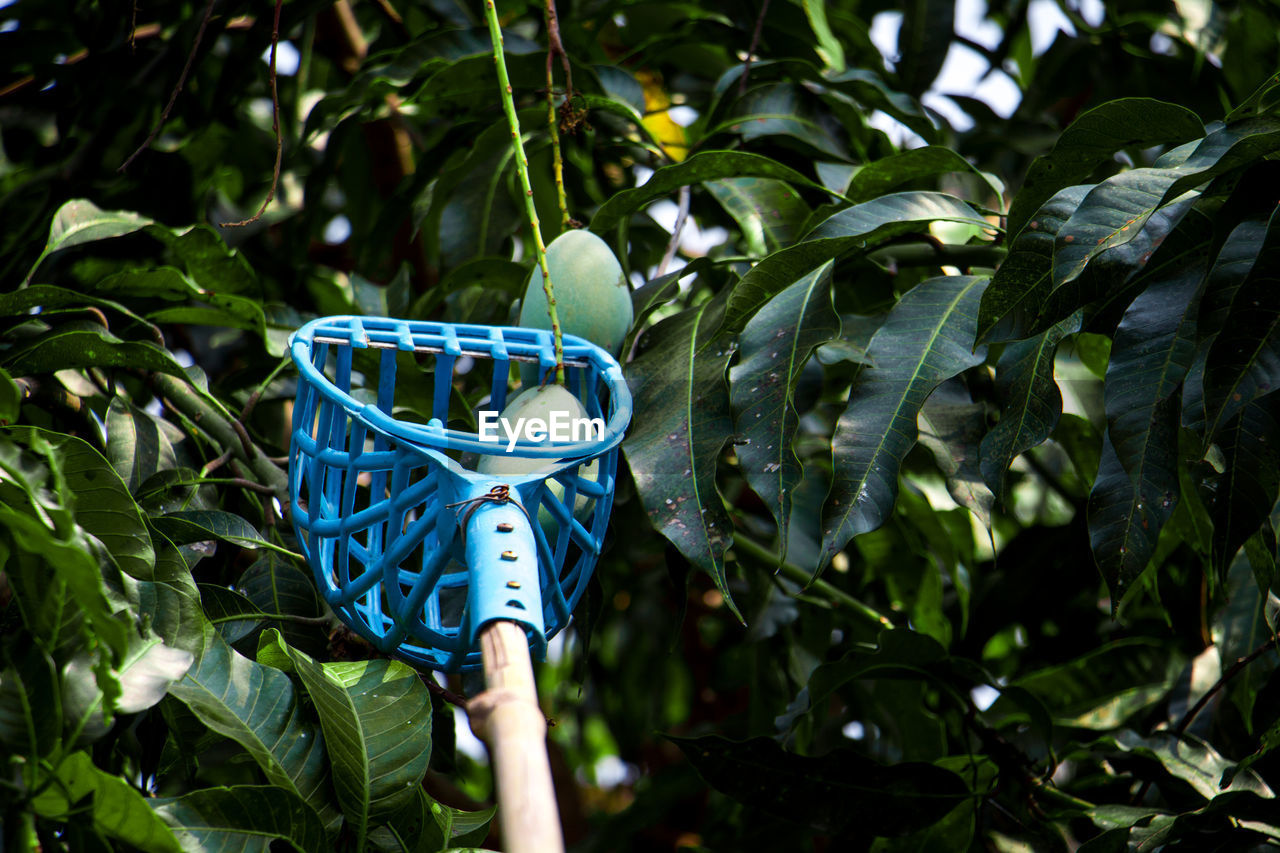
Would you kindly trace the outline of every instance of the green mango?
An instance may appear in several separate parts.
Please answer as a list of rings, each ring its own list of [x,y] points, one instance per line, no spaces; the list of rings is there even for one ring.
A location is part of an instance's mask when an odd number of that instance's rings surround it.
[[[631,291],[618,260],[605,242],[589,231],[573,230],[560,235],[547,246],[546,259],[554,290],[562,333],[575,335],[586,339],[617,356],[633,320]],[[519,318],[520,326],[550,330],[551,326],[540,266],[535,266],[524,295]],[[535,384],[526,379],[525,385]]]
[[[528,420],[536,418],[549,422],[552,412],[566,412],[569,419],[588,418],[587,410],[574,395],[561,386],[550,384],[543,387],[527,388],[511,399],[499,416],[514,427],[521,418],[526,419],[519,432],[519,439],[530,440]],[[522,457],[507,453],[505,449],[508,438],[500,426],[498,433],[501,444],[495,446],[496,453],[482,456],[477,466],[477,472],[494,475],[519,475],[552,470],[556,464],[554,460]],[[545,507],[539,507],[538,519],[549,541],[554,541],[556,528],[554,518]],[[575,499],[574,513],[581,521],[594,505],[594,499],[580,494]],[[598,480],[599,460],[593,460],[579,469],[580,476],[593,481]],[[565,488],[559,481],[552,479],[547,482],[547,487],[556,498],[563,501]]]

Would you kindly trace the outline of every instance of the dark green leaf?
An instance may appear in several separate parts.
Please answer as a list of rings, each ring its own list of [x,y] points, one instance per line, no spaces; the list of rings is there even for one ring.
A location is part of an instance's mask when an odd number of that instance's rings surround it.
[[[149,807],[147,799],[125,780],[96,766],[87,752],[73,752],[62,760],[54,772],[59,783],[47,786],[30,804],[40,816],[62,821],[70,821],[79,819],[73,807],[87,797],[90,801],[90,818],[98,831],[131,847],[154,853],[176,853],[183,849],[168,825]]]
[[[677,546],[690,562],[708,573],[733,607],[724,571],[724,556],[733,527],[714,483],[718,456],[733,428],[725,373],[732,350],[712,336],[720,316],[719,304],[705,303],[661,322],[645,336],[650,348],[628,365],[627,377],[632,389],[636,414],[623,447],[640,497],[652,525]]]
[[[980,445],[987,428],[987,408],[982,402],[975,402],[961,384],[948,382],[943,384],[928,397],[917,419],[920,443],[929,449],[946,479],[948,491],[956,503],[970,511],[987,529],[991,529],[991,512],[995,499],[980,470]]]
[[[1029,337],[1040,314],[1042,305],[1052,288],[1052,262],[1055,239],[1062,226],[1071,216],[1090,189],[1089,184],[1064,188],[1046,202],[1014,240],[1009,254],[998,269],[984,295],[980,309],[977,340],[992,342]]]
[[[1080,115],[1062,134],[1049,154],[1039,157],[1032,165],[1010,207],[1008,225],[1010,233],[1018,235],[1038,208],[1063,188],[1085,181],[1095,169],[1118,151],[1129,148],[1146,148],[1160,144],[1184,142],[1204,135],[1204,126],[1193,111],[1179,105],[1146,98],[1123,98],[1104,103]]]
[[[1180,492],[1177,470],[1178,433],[1181,405],[1178,389],[1192,362],[1199,293],[1205,271],[1204,265],[1195,265],[1149,287],[1132,303],[1118,326],[1106,375],[1105,398],[1108,426],[1098,477],[1091,492],[1088,507],[1090,538],[1096,561],[1111,590],[1116,606],[1126,590],[1144,569],[1154,551],[1159,532],[1172,514]]]
[[[56,213],[51,224],[46,245],[26,277],[29,282],[44,259],[56,252],[82,244],[137,232],[150,224],[150,220],[130,211],[102,211],[91,202],[83,198],[64,203]]]
[[[29,761],[48,755],[59,745],[62,728],[61,696],[56,668],[51,657],[38,647],[32,644],[21,657],[10,662],[0,672],[0,742],[14,754],[27,756]]]
[[[152,576],[155,556],[144,515],[131,496],[128,488],[107,460],[91,445],[76,437],[30,427],[11,427],[10,435],[28,446],[40,439],[60,453],[62,471],[69,495],[74,495],[73,511],[76,523],[85,531],[102,542],[118,565],[135,578],[146,579]]]
[[[771,178],[741,177],[710,181],[703,184],[738,224],[751,257],[762,257],[781,247],[793,243],[810,213],[808,205],[787,183]]]
[[[713,131],[730,131],[741,134],[744,143],[770,136],[786,136],[806,149],[840,160],[850,159],[838,125],[827,113],[816,110],[804,88],[788,83],[774,83],[750,90],[738,103],[735,116]]]
[[[730,397],[738,439],[737,456],[751,486],[764,501],[779,528],[779,552],[785,555],[792,494],[802,479],[801,464],[792,447],[800,419],[794,404],[795,385],[813,348],[839,334],[839,319],[831,305],[831,262],[826,263],[772,299],[748,323],[739,339],[739,361],[730,373]]]
[[[132,494],[137,495],[142,484],[160,471],[176,469],[178,465],[173,443],[182,439],[182,434],[167,421],[152,416],[135,406],[122,395],[113,398],[108,408],[106,421],[108,438],[106,450],[110,463]]]
[[[1217,175],[1245,165],[1280,147],[1280,123],[1269,119],[1251,119],[1209,134],[1182,162],[1166,165],[1123,172],[1095,186],[1060,230],[1055,241],[1053,276],[1055,289],[1078,277],[1090,261],[1099,255],[1131,241],[1144,231],[1148,218],[1160,208],[1185,192],[1209,181]]]
[[[916,420],[926,398],[941,382],[985,360],[985,351],[973,352],[978,304],[987,278],[956,276],[929,279],[907,293],[894,307],[884,325],[875,333],[867,353],[875,365],[862,371],[851,391],[849,404],[840,418],[833,438],[834,478],[823,514],[823,566],[855,536],[878,528],[888,517],[896,500],[899,468],[917,438]]]
[[[1105,644],[1072,661],[1044,668],[1018,678],[1013,684],[1039,699],[1059,724],[1094,729],[1116,728],[1130,715],[1162,699],[1172,688],[1181,660],[1160,644],[1144,638],[1132,638]]]
[[[179,797],[149,801],[156,814],[169,826],[185,851],[231,850],[266,853],[276,840],[284,841],[301,853],[326,853],[332,849],[317,813],[292,791],[276,786],[238,786],[205,788]]]
[[[898,60],[895,65],[905,90],[910,94],[918,96],[930,87],[940,71],[947,56],[953,35],[955,4],[946,0],[910,0],[905,6],[897,41]]]
[[[1253,244],[1256,256],[1243,281],[1233,288],[1240,265],[1233,263],[1238,242],[1230,240],[1223,250],[1231,249],[1226,269],[1214,265],[1221,278],[1213,282],[1215,306],[1230,296],[1230,308],[1208,350],[1203,377],[1206,420],[1205,441],[1212,440],[1216,432],[1250,401],[1280,388],[1280,235],[1280,213],[1279,209],[1271,216],[1263,242]],[[1247,239],[1256,234],[1251,228],[1241,235]]]
[[[1251,770],[1236,774],[1230,785],[1225,788],[1219,788],[1222,773],[1233,764],[1210,745],[1190,735],[1179,735],[1169,732],[1156,732],[1145,738],[1133,731],[1125,730],[1114,735],[1113,744],[1121,750],[1156,759],[1169,774],[1189,784],[1195,791],[1206,799],[1212,799],[1226,792],[1248,791],[1267,799],[1273,799],[1275,795],[1265,781]]]
[[[1058,345],[1063,338],[1079,330],[1080,317],[1078,313],[1034,338],[1009,344],[1001,355],[996,368],[997,393],[1004,403],[1000,420],[981,441],[981,466],[983,479],[1003,503],[1006,499],[1005,474],[1017,456],[1041,444],[1053,431],[1062,412],[1062,396],[1054,377],[1054,363]]]
[[[220,510],[187,510],[174,512],[152,519],[152,524],[176,545],[202,541],[219,540],[250,549],[271,546],[247,520],[232,513]]]
[[[724,313],[723,330],[736,332],[766,302],[821,264],[855,249],[869,249],[876,244],[906,233],[927,231],[929,223],[936,221],[958,222],[983,227],[990,226],[979,213],[961,200],[942,193],[907,192],[886,196],[842,210],[820,223],[799,243],[770,255],[752,268],[733,289]]]
[[[874,199],[909,181],[956,172],[975,174],[986,182],[992,191],[999,195],[999,188],[990,185],[990,179],[954,150],[941,146],[927,146],[898,152],[871,162],[857,169],[844,192],[851,202],[860,203]]]
[[[205,632],[202,652],[195,667],[169,689],[170,694],[182,702],[211,730],[236,742],[248,752],[274,787],[303,798],[321,815],[331,810],[330,766],[319,726],[305,716],[299,696],[290,678],[275,668],[263,666],[236,653],[211,628]]]
[[[593,232],[604,237],[622,220],[651,203],[682,187],[719,179],[746,177],[773,178],[797,185],[817,187],[816,183],[792,169],[764,156],[736,151],[708,151],[698,153],[681,162],[658,169],[643,185],[614,194],[593,216],[590,227]]]
[[[1213,545],[1215,563],[1222,570],[1228,566],[1240,547],[1268,517],[1280,487],[1280,396],[1274,394],[1252,401],[1219,430],[1217,442],[1223,454],[1224,470],[1218,481],[1209,508],[1213,523]]]
[[[432,717],[430,695],[417,673],[399,661],[381,660],[319,664],[306,655],[285,645],[277,631],[266,631],[260,639],[259,656],[292,668],[300,677],[317,710],[334,773],[333,782],[343,812],[357,839],[363,839],[371,826],[385,821],[410,802],[426,771],[430,755]]]
[[[850,749],[839,749],[815,758],[785,752],[773,739],[759,738],[739,743],[712,736],[697,738],[672,738],[711,786],[753,809],[788,821],[808,825],[821,832],[839,836],[849,832],[861,838],[907,834],[935,822],[970,795],[968,788],[956,774],[931,764],[907,762],[884,766]]]

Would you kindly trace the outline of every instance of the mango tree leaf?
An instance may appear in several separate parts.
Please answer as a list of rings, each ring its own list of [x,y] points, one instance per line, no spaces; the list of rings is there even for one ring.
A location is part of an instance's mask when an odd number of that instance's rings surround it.
[[[106,664],[119,661],[127,649],[129,627],[115,616],[116,607],[91,544],[75,523],[68,505],[71,497],[61,471],[59,455],[44,438],[42,432],[28,429],[18,434],[7,428],[0,430],[0,512],[0,529],[8,533],[14,547],[39,562],[36,566],[13,553],[7,569],[16,588],[24,583],[23,579],[11,576],[31,570],[39,571],[42,593],[36,598],[18,595],[18,603],[29,630],[49,644],[45,650],[52,653],[66,642],[65,627],[78,609],[92,635],[109,653],[99,662],[98,677],[107,678]],[[25,449],[12,441],[13,437],[25,437],[32,443]],[[66,589],[48,590],[49,575]],[[76,604],[69,609],[64,595]]]
[[[1104,181],[1092,189],[1059,232],[1055,241],[1053,276],[1055,290],[1078,276],[1092,259],[1137,237],[1155,211],[1197,185],[1207,183],[1217,175],[1246,165],[1280,147],[1280,121],[1269,119],[1249,119],[1210,134],[1180,164],[1128,170]]]
[[[837,749],[816,758],[785,752],[774,739],[760,738],[735,743],[717,736],[678,738],[667,736],[681,748],[703,778],[713,787],[752,809],[835,836],[853,832],[858,838],[905,835],[937,821],[970,795],[968,787],[956,774],[935,765],[917,762],[905,762],[884,766],[850,749]]]
[[[855,249],[869,250],[876,244],[906,233],[927,231],[929,223],[936,221],[956,222],[990,228],[984,217],[965,202],[947,194],[930,192],[905,192],[886,196],[839,211],[819,224],[799,243],[774,253],[754,266],[733,289],[724,312],[722,332],[738,332],[753,314],[769,300],[821,264]]]
[[[926,140],[931,140],[937,136],[938,131],[918,100],[910,95],[890,87],[878,73],[865,68],[853,68],[826,78],[824,84],[848,94],[869,109],[882,111],[901,122]]]
[[[234,590],[212,584],[199,584],[199,598],[206,616],[227,643],[234,643],[246,636],[266,618],[265,614],[242,594]]]
[[[724,573],[724,553],[730,541],[732,524],[716,489],[715,472],[719,454],[733,428],[725,373],[732,350],[713,336],[724,303],[706,302],[663,321],[647,333],[649,348],[628,365],[627,377],[633,393],[635,414],[623,448],[641,500],[653,526],[672,542],[691,563],[709,574],[736,613]]]
[[[182,678],[191,666],[194,658],[192,653],[167,646],[156,636],[144,638],[131,632],[127,651],[113,673],[116,684],[112,696],[107,697],[92,675],[93,659],[86,653],[76,656],[65,667],[62,674],[64,716],[72,730],[82,732],[85,738],[92,740],[104,735],[108,728],[107,712],[135,713],[148,709],[160,701],[174,682]]]
[[[1266,618],[1271,586],[1271,566],[1255,566],[1257,562],[1275,562],[1275,535],[1267,524],[1263,530],[1253,533],[1243,549],[1235,554],[1226,573],[1225,584],[1226,603],[1212,618],[1211,635],[1224,668],[1252,652],[1271,637],[1271,630]],[[1234,676],[1224,692],[1238,708],[1243,719],[1250,722],[1255,702],[1270,674],[1263,661],[1259,661]],[[1196,719],[1207,721],[1207,714]]]
[[[284,841],[301,853],[323,853],[332,849],[317,813],[293,791],[275,786],[236,785],[201,789],[180,797],[149,800],[152,810],[170,827],[185,852],[196,853],[213,850],[230,850],[266,853],[276,840]]]
[[[992,184],[991,179],[980,171],[954,150],[943,146],[925,146],[894,153],[871,162],[857,169],[845,189],[845,194],[854,204],[872,200],[909,181],[955,172],[969,173],[979,176],[998,197],[1001,193],[1001,188]]]
[[[70,754],[60,762],[54,773],[59,782],[48,786],[30,804],[37,814],[53,820],[65,821],[78,820],[79,809],[72,810],[82,800],[89,798],[89,815],[95,829],[106,836],[150,853],[177,853],[183,849],[168,825],[149,807],[147,799],[124,779],[98,768],[87,752],[79,751]]]
[[[918,96],[930,87],[945,62],[954,31],[955,4],[946,0],[912,0],[905,7],[897,41],[898,60],[895,65],[906,92]]]
[[[202,654],[204,630],[207,621],[196,585],[186,561],[179,549],[165,546],[157,555],[153,580],[138,583],[138,619],[169,646],[197,655]]]
[[[431,750],[431,696],[415,671],[399,661],[381,660],[319,664],[308,656],[287,646],[276,631],[269,630],[260,637],[259,656],[293,668],[301,679],[319,715],[330,760],[335,770],[333,779],[338,801],[361,849],[369,827],[385,821],[408,804],[426,772]]]
[[[1115,735],[1112,743],[1122,751],[1157,759],[1169,774],[1188,783],[1198,794],[1210,800],[1226,792],[1247,791],[1266,799],[1274,799],[1275,794],[1263,779],[1251,770],[1236,774],[1229,786],[1220,789],[1219,784],[1223,774],[1233,763],[1225,758],[1210,745],[1199,739],[1187,734],[1178,735],[1171,732],[1156,732],[1145,738],[1132,730],[1123,730]]]
[[[769,178],[729,178],[706,182],[704,186],[738,224],[751,257],[762,257],[795,240],[810,213],[809,207],[799,195],[785,182]]]
[[[153,417],[122,396],[115,396],[109,405],[106,418],[107,436],[106,454],[112,466],[133,495],[137,495],[143,482],[163,470],[172,470],[178,468],[178,459],[173,445],[183,437],[167,420]]]
[[[1014,240],[1009,254],[1001,264],[984,294],[980,309],[977,335],[979,341],[993,342],[1030,337],[1032,329],[1040,316],[1042,305],[1052,289],[1052,263],[1055,239],[1063,224],[1070,218],[1090,189],[1092,185],[1079,185],[1064,188],[1046,202]]]
[[[186,510],[174,512],[152,519],[154,526],[175,544],[183,544],[216,539],[249,549],[257,549],[263,547],[274,547],[245,519],[232,513],[221,510]]]
[[[900,465],[917,438],[916,420],[926,398],[941,382],[985,360],[985,350],[973,351],[978,304],[988,280],[984,277],[956,276],[928,279],[905,294],[873,337],[867,353],[875,365],[862,371],[851,390],[849,404],[838,421],[832,441],[834,460],[833,482],[823,513],[823,566],[855,536],[878,528],[889,516],[896,498]]]
[[[170,694],[189,708],[207,728],[236,742],[248,752],[273,786],[302,798],[322,816],[332,811],[331,772],[320,727],[305,716],[301,699],[290,678],[275,668],[259,664],[233,651],[212,628],[205,631],[203,649],[196,666],[168,689]]]
[[[46,245],[25,278],[29,282],[43,261],[53,253],[82,244],[134,233],[151,224],[150,220],[130,211],[103,211],[86,199],[77,199],[64,203],[55,214],[51,224]]]
[[[1236,552],[1267,518],[1280,490],[1280,403],[1280,395],[1274,394],[1251,401],[1235,417],[1219,430],[1217,442],[1223,454],[1224,470],[1218,481],[1209,508],[1213,523],[1213,548],[1215,564],[1222,570],[1229,566]]]
[[[179,265],[207,296],[215,294],[238,294],[260,300],[261,289],[254,271],[242,253],[229,247],[214,229],[206,225],[196,225],[183,229],[171,229],[158,226],[148,227],[147,232],[165,245]]]
[[[305,569],[275,553],[266,553],[257,559],[239,578],[238,589],[251,605],[264,612],[316,617],[323,615],[326,609],[316,590],[312,577]],[[327,646],[326,632],[320,626],[300,624],[296,622],[273,622],[267,627],[276,627],[290,645],[305,652],[322,654]]]
[[[1062,412],[1061,392],[1054,378],[1054,363],[1058,346],[1063,338],[1079,330],[1080,317],[1078,313],[1034,338],[1009,344],[1001,354],[996,366],[996,389],[1003,406],[1000,420],[981,441],[981,467],[983,479],[1003,504],[1006,496],[1006,473],[1017,456],[1041,444],[1053,431]]]
[[[989,530],[991,526],[991,512],[995,499],[991,490],[984,481],[980,468],[980,445],[987,427],[987,408],[983,403],[975,402],[959,382],[948,382],[943,384],[928,397],[917,418],[919,441],[930,451],[946,480],[948,492],[956,503],[968,510]]]
[[[168,351],[148,341],[125,341],[99,325],[95,324],[88,328],[57,327],[30,342],[14,348],[5,354],[4,365],[12,374],[25,375],[56,372],[61,369],[95,367],[123,367],[164,372],[186,380],[187,375],[182,367]]]
[[[792,447],[800,419],[794,404],[795,384],[814,347],[839,335],[840,321],[831,304],[831,275],[833,262],[829,261],[772,299],[749,321],[740,338],[740,359],[730,373],[730,396],[739,442],[736,453],[751,488],[763,499],[779,528],[779,554],[785,554],[793,493],[802,479],[802,466]]]
[[[770,136],[786,136],[806,147],[838,160],[849,160],[848,150],[836,123],[815,109],[806,97],[807,91],[793,83],[773,83],[751,89],[738,103],[736,114],[710,132],[730,131],[741,134],[744,142]]]
[[[738,151],[707,151],[696,154],[681,162],[658,169],[641,186],[616,193],[596,211],[589,228],[598,235],[606,234],[625,218],[655,201],[682,187],[719,179],[746,177],[775,178],[792,184],[822,188],[802,174],[767,157]]]
[[[0,673],[0,742],[14,754],[27,756],[28,761],[50,754],[60,743],[62,731],[61,692],[55,665],[51,657],[35,644],[31,644],[23,655],[15,660],[8,660]],[[0,545],[0,556],[5,556]]]
[[[62,471],[69,493],[75,496],[73,510],[76,524],[103,543],[119,567],[137,579],[149,579],[152,574],[155,556],[143,513],[131,496],[127,486],[105,458],[90,444],[73,436],[32,427],[12,427],[10,435],[29,445],[37,434],[60,454]]]
[[[1089,728],[1114,727],[1130,715],[1167,695],[1182,664],[1182,659],[1161,644],[1146,638],[1130,638],[1107,643],[1071,661],[1042,668],[1016,679],[1012,684],[1037,698],[1060,724]]]
[[[1230,296],[1230,309],[1207,353],[1203,379],[1206,420],[1205,443],[1211,441],[1219,427],[1227,422],[1250,401],[1280,388],[1280,271],[1280,208],[1270,218],[1264,240],[1255,246],[1257,253],[1247,275]],[[1220,271],[1228,289],[1240,267],[1233,265]],[[1221,300],[1226,296],[1220,288],[1215,290],[1215,299]],[[1251,237],[1255,230],[1249,229],[1242,236]],[[1235,250],[1236,244],[1229,243],[1223,248]]]
[[[1010,206],[1008,224],[1010,234],[1020,234],[1030,218],[1044,203],[1063,188],[1084,181],[1101,164],[1112,157],[1115,152],[1128,148],[1144,148],[1167,143],[1177,144],[1203,136],[1204,126],[1194,112],[1182,106],[1148,98],[1121,98],[1104,103],[1078,116],[1058,138],[1052,151],[1034,161]]]
[[[801,0],[804,11],[818,44],[815,50],[826,67],[836,72],[843,72],[847,66],[842,45],[828,25],[824,0]]]
[[[1094,557],[1112,593],[1113,606],[1121,597],[1150,561],[1160,531],[1173,512],[1181,491],[1178,478],[1178,428],[1181,406],[1178,390],[1193,360],[1199,292],[1205,271],[1203,263],[1183,269],[1180,274],[1152,285],[1132,303],[1118,326],[1106,375],[1105,398],[1108,426],[1100,469],[1088,501],[1088,520]]]

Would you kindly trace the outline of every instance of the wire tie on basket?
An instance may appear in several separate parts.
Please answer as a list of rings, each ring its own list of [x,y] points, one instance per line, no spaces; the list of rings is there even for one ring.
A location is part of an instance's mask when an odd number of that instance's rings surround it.
[[[524,506],[517,501],[511,501],[509,484],[500,484],[492,487],[488,493],[462,501],[446,504],[446,508],[466,506],[458,518],[463,543],[465,547],[465,533],[470,516],[484,503],[496,503],[501,504],[514,502],[532,526],[533,520]]]

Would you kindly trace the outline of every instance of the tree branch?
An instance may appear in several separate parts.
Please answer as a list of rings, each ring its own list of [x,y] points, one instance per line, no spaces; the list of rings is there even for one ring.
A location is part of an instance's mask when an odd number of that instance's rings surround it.
[[[280,123],[280,110],[277,80],[277,54],[281,12],[283,0],[275,0],[269,71],[269,79],[273,109],[273,131],[276,149],[272,181],[267,195],[258,211],[250,218],[236,222],[221,222],[222,227],[240,227],[253,223],[260,219],[273,199],[279,183],[282,159],[282,137]]]
[[[800,567],[782,560],[770,550],[739,532],[735,532],[732,548],[748,555],[759,561],[776,567],[783,576],[794,582],[811,588],[821,593],[832,603],[850,610],[861,617],[882,627],[892,627],[893,623],[888,617],[840,589],[822,579],[814,579],[812,573]]]
[[[160,117],[142,144],[118,167],[118,171],[123,173],[136,158],[151,145],[160,130],[167,121],[174,105],[184,86],[197,54],[212,13],[216,0],[208,0],[205,10],[192,47],[180,76]]]

